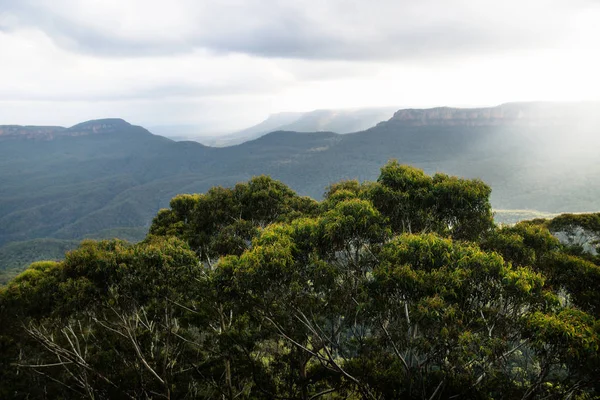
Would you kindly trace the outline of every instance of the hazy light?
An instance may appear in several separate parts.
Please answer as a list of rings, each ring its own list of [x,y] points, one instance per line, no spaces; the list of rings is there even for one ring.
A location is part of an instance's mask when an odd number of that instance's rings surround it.
[[[270,113],[331,108],[386,106],[408,107],[451,106],[490,106],[511,101],[567,101],[600,100],[600,54],[597,43],[600,33],[600,2],[581,0],[571,2],[531,0],[527,1],[487,2],[460,1],[443,6],[432,0],[415,3],[382,0],[380,4],[336,1],[324,3],[306,0],[296,5],[267,0],[227,1],[215,3],[181,0],[166,4],[160,1],[107,1],[26,0],[8,3],[0,15],[0,50],[5,56],[0,67],[0,123],[70,125],[88,118],[121,117],[143,125],[176,124],[199,124],[214,133],[243,128],[265,119]]]

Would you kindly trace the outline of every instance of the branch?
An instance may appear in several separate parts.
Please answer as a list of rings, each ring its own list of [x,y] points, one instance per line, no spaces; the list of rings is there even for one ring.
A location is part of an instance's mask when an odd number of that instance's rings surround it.
[[[122,393],[132,400],[134,397],[128,394],[121,389],[109,379],[99,372],[91,367],[87,362],[78,355],[61,346],[54,342],[52,337],[48,338],[39,328],[37,328],[31,323],[29,327],[23,326],[24,330],[32,337],[36,340],[47,350],[61,359],[61,355],[71,363],[83,369],[91,372],[108,384],[122,391]],[[66,362],[61,360],[59,364],[66,368]],[[33,370],[43,375],[47,376],[34,368]],[[50,377],[49,377],[51,380],[56,380]],[[70,387],[63,383],[62,384],[68,387]]]
[[[380,325],[384,331],[393,348],[395,353],[400,360],[401,360],[406,371],[409,376],[410,374],[410,370],[408,365],[404,357],[400,354],[399,350],[396,345],[388,331],[380,319]]]
[[[327,356],[328,362],[332,365],[348,379],[364,390],[365,394],[369,397],[374,398],[374,397],[369,391],[359,380],[348,373],[336,362],[333,356],[327,346],[323,344],[323,349]],[[315,329],[302,311],[297,309],[297,310],[304,319],[304,322],[296,314],[296,318],[302,322],[313,334],[323,342],[322,338]]]
[[[441,381],[434,392],[430,397],[429,400],[433,400],[437,395],[440,390],[445,382],[445,379]]]
[[[318,393],[309,398],[309,400],[312,400],[329,393],[331,393],[337,390],[336,388],[331,388]]]
[[[144,357],[137,343],[135,336],[131,331],[131,327],[128,326],[128,323],[126,323],[125,328],[130,340],[133,345],[137,355],[140,360],[146,369],[164,386],[165,382],[147,362]]]
[[[280,335],[289,341],[296,346],[312,355],[313,356],[319,358],[319,359],[323,359],[319,354],[312,351],[285,334],[282,329],[281,329],[277,323],[267,316],[264,316],[265,319],[275,326],[277,330],[278,330]]]
[[[35,369],[34,368],[34,372],[47,378],[55,382],[80,395],[83,397],[85,394],[74,388],[45,373],[42,372]]]
[[[28,368],[44,368],[49,367],[60,366],[68,364],[75,364],[72,362],[69,361],[65,362],[61,362],[49,364],[30,365],[24,364],[10,364],[17,367]]]
[[[103,322],[99,320],[95,317],[92,317],[94,322],[98,323],[101,326],[108,330],[125,338],[127,338],[127,336],[121,332],[113,328],[112,328]]]

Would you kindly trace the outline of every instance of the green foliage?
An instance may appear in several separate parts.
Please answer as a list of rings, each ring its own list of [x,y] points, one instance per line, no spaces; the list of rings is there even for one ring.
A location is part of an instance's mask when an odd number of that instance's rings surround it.
[[[5,270],[21,271],[33,262],[41,260],[59,260],[63,259],[66,252],[77,247],[80,241],[75,241],[52,239],[36,239],[31,241],[21,242],[14,242],[0,247],[0,280],[0,285],[5,284],[9,280],[2,277]]]
[[[297,216],[313,213],[317,208],[317,203],[313,200],[300,197],[285,185],[266,176],[260,176],[251,179],[247,184],[239,183],[232,189],[219,187],[213,188],[203,195],[179,195],[172,199],[169,210],[161,210],[150,227],[150,235],[166,236],[174,235],[187,241],[203,260],[210,261],[227,254],[240,254],[247,249],[252,239],[258,232],[258,227],[263,227],[273,222],[290,220]]]
[[[76,248],[80,242],[79,240],[66,240],[47,238],[42,238],[19,242],[13,242],[0,247],[0,286],[5,284],[30,265],[31,263],[42,260],[61,260],[65,258],[65,253]],[[94,234],[85,236],[86,239],[93,239],[100,240],[112,238],[118,238],[134,242],[140,241],[146,234],[146,229],[130,228],[120,228],[101,231]]]
[[[577,227],[580,227],[593,233],[600,235],[600,213],[591,213],[587,214],[562,214],[552,219],[548,224],[548,228],[553,231],[571,230]]]
[[[569,300],[575,305],[597,317],[600,318],[600,299],[597,293],[598,288],[600,284],[600,266],[579,257],[571,255],[558,253],[554,255],[548,262],[548,274],[551,278],[550,282],[566,291],[569,296]]]
[[[491,188],[478,180],[466,180],[439,173],[430,178],[421,170],[392,161],[383,166],[378,182],[380,185],[372,188],[372,201],[389,219],[394,232],[416,232],[431,231],[443,234],[449,234],[458,239],[475,239],[490,229],[493,225],[490,201]]]
[[[551,253],[558,250],[560,245],[559,242],[545,227],[534,224],[526,223],[521,223],[510,227],[504,226],[491,232],[483,238],[481,245],[483,248],[499,252],[506,259],[517,265],[524,265],[535,266],[539,268],[544,268],[545,257]]]
[[[3,189],[0,193],[0,245],[42,238],[79,241],[85,238],[105,239],[115,237],[137,242],[145,236],[149,221],[178,193],[204,193],[214,186],[233,186],[256,175],[267,174],[283,182],[301,194],[320,199],[325,187],[340,179],[375,180],[383,163],[392,157],[431,173],[445,171],[460,176],[481,178],[494,189],[491,201],[495,209],[534,209],[552,212],[580,212],[597,209],[600,187],[588,183],[598,181],[600,167],[593,155],[589,161],[582,155],[591,153],[584,140],[578,143],[571,140],[567,127],[493,127],[407,126],[391,121],[379,124],[368,131],[345,135],[324,132],[310,133],[277,132],[247,143],[226,148],[212,148],[189,142],[174,142],[122,121],[98,121],[113,125],[113,129],[90,134],[91,130],[82,125],[67,129],[55,128],[64,133],[53,140],[35,140],[2,137],[0,147],[0,180]],[[556,162],[556,151],[562,141],[569,141],[569,150],[578,145],[577,162]],[[54,253],[46,252],[36,259],[55,259]],[[518,215],[507,221],[531,217]]]
[[[262,175],[230,188],[215,187],[203,194],[178,195],[156,215],[146,239],[133,245],[120,240],[84,241],[61,261],[35,262],[0,291],[0,361],[0,396],[8,398],[66,398],[297,399],[448,399],[453,398],[490,399],[596,398],[600,393],[600,306],[594,293],[600,283],[600,267],[558,243],[543,221],[498,228],[491,223],[490,190],[483,182],[436,174],[432,178],[421,170],[391,162],[385,165],[377,182],[344,181],[330,186],[322,203],[299,196],[282,183]]]
[[[590,261],[590,257],[573,252],[571,247],[561,245],[558,239],[552,235],[548,228],[548,222],[544,220],[524,222],[511,227],[505,227],[499,228],[487,235],[481,244],[482,248],[498,252],[507,260],[515,265],[530,266],[546,277],[546,286],[550,289],[561,292],[565,302],[573,304],[596,317],[600,317],[600,303],[596,294],[597,289],[600,284],[600,266]]]

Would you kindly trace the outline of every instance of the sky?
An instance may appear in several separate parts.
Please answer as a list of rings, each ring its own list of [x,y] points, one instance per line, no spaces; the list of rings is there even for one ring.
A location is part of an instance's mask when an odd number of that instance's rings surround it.
[[[278,112],[367,107],[491,106],[511,101],[600,101],[600,0],[189,0],[0,0],[0,124],[60,125],[69,126],[90,119],[116,117],[147,127],[163,125],[194,125],[204,134],[219,134],[251,126]]]

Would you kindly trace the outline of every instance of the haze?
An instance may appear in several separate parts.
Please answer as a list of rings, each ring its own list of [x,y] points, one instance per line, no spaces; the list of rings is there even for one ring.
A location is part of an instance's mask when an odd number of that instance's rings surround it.
[[[100,1],[39,0],[0,0],[0,119],[3,124],[52,124],[68,126],[92,118],[119,117],[144,126],[179,124],[194,125],[211,134],[236,130],[255,124],[275,112],[336,108],[390,106],[404,107],[455,106],[488,106],[510,101],[571,101],[600,100],[600,57],[598,49],[600,2],[594,0],[422,1],[315,1],[242,0],[200,1],[108,0]]]

